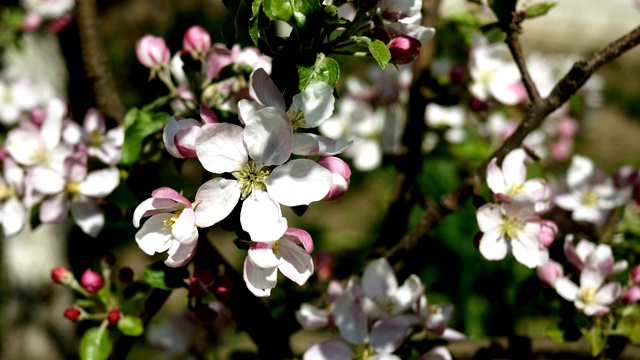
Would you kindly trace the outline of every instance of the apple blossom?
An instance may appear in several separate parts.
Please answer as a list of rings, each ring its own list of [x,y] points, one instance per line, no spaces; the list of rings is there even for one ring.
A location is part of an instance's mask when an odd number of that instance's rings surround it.
[[[596,244],[582,238],[575,247],[573,243],[574,236],[570,234],[565,237],[564,251],[570,263],[577,269],[581,271],[586,268],[601,272],[605,276],[609,276],[625,271],[629,263],[625,260],[615,262],[611,246],[607,244]]]
[[[255,296],[269,296],[272,288],[276,286],[278,270],[291,280],[299,285],[303,285],[313,273],[314,269],[313,261],[310,255],[313,249],[313,241],[310,235],[304,230],[289,227],[280,239],[270,242],[257,242],[252,245],[244,262],[243,277],[248,288]],[[303,247],[298,246],[300,243]]]
[[[504,203],[500,205],[488,203],[482,206],[476,211],[477,222],[483,235],[480,241],[479,249],[483,257],[489,260],[502,260],[508,252],[512,252],[517,261],[528,267],[532,268],[543,265],[549,258],[548,250],[542,245],[539,236],[541,228],[540,220],[531,204],[525,203],[517,203]]]
[[[400,314],[411,308],[413,303],[417,301],[425,289],[417,275],[413,274],[409,276],[402,286],[398,286],[398,283],[395,274],[386,258],[380,258],[371,261],[366,267],[363,274],[361,283],[362,291],[366,297],[372,301],[373,308],[364,310],[371,316],[380,317],[392,316]]]
[[[2,223],[3,235],[8,236],[15,235],[23,229],[27,220],[27,208],[21,196],[25,191],[25,179],[24,170],[14,162],[12,158],[8,156],[3,160],[3,175],[0,179],[0,222]]]
[[[189,262],[195,253],[198,238],[197,221],[197,215],[194,210],[199,202],[192,203],[177,191],[167,187],[163,187],[152,191],[152,197],[144,201],[136,207],[133,217],[133,223],[136,228],[140,226],[141,217],[151,216],[134,236],[138,245],[147,255],[168,251],[169,256],[165,262],[166,266],[175,267],[184,266]]]
[[[63,130],[62,135],[66,142],[70,144],[86,148],[87,154],[91,157],[95,157],[105,164],[110,165],[116,165],[120,162],[121,148],[124,142],[124,126],[118,126],[107,131],[104,117],[97,109],[91,108],[86,112],[81,128],[77,123],[70,121],[66,124]]]
[[[403,35],[395,37],[388,43],[388,47],[391,54],[391,62],[398,64],[407,64],[416,60],[419,56],[421,44],[418,40],[409,36]]]
[[[168,69],[171,55],[169,50],[163,38],[150,35],[145,35],[136,42],[136,55],[139,61],[146,67],[152,69],[152,74],[164,69]]]
[[[549,187],[543,179],[532,179],[526,180],[526,169],[525,162],[527,155],[523,148],[519,148],[512,151],[506,155],[500,167],[498,167],[496,158],[493,158],[490,162],[487,169],[487,183],[496,198],[503,201],[508,201],[529,202],[534,204],[536,212],[541,212],[548,208],[548,203],[550,192]]]
[[[559,295],[565,299],[574,302],[576,308],[583,311],[586,316],[601,316],[609,312],[609,307],[621,294],[621,284],[617,282],[610,282],[603,286],[604,278],[602,274],[596,270],[585,268],[580,275],[580,286],[578,286],[566,277],[561,277],[556,280],[554,286]]]
[[[347,163],[337,157],[330,156],[326,157],[321,157],[317,162],[317,163],[330,171],[332,176],[332,185],[331,189],[325,198],[321,199],[324,201],[331,201],[342,197],[349,187],[350,183],[351,171]]]
[[[208,32],[203,28],[199,26],[191,26],[185,33],[183,37],[183,50],[191,54],[192,57],[196,59],[203,59],[206,54],[211,46],[211,38]]]
[[[632,303],[636,302],[640,300],[640,287],[636,285],[627,288],[622,296],[622,301],[626,304]]]
[[[557,195],[554,199],[555,204],[561,208],[572,212],[572,219],[576,221],[587,221],[600,226],[605,219],[606,212],[614,208],[623,204],[628,198],[630,194],[629,189],[616,189],[610,178],[603,181],[596,181],[596,170],[593,162],[589,159],[579,155],[575,155],[568,170],[566,179],[569,191],[565,193]]]
[[[560,277],[564,276],[564,272],[561,265],[555,261],[550,259],[543,265],[537,268],[537,275],[540,280],[545,284],[550,287],[555,287],[555,281]]]

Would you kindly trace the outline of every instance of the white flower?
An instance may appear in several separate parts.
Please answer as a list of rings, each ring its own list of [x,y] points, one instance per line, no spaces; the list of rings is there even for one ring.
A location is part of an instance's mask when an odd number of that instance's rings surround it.
[[[621,294],[621,284],[617,282],[612,282],[603,286],[604,277],[600,272],[592,269],[584,269],[580,275],[580,287],[565,277],[561,277],[555,281],[555,288],[559,295],[565,299],[574,302],[575,307],[583,311],[586,316],[601,316],[609,312],[609,307]]]
[[[367,265],[363,274],[361,284],[364,295],[373,302],[374,308],[365,310],[370,316],[377,317],[381,317],[394,316],[402,313],[412,307],[413,303],[419,299],[424,290],[423,286],[417,275],[413,274],[409,276],[402,286],[398,286],[396,276],[386,258],[380,258],[372,261]]]
[[[549,258],[548,250],[542,245],[539,236],[541,228],[540,218],[536,214],[532,204],[504,203],[500,205],[488,203],[482,206],[476,212],[477,220],[480,230],[483,234],[479,247],[481,253],[487,260],[502,260],[508,252],[512,252],[517,261],[531,268],[543,265]]]
[[[607,244],[596,244],[590,241],[582,239],[578,243],[574,248],[573,241],[574,235],[570,234],[565,237],[564,250],[568,260],[573,265],[579,270],[587,268],[601,272],[605,276],[613,275],[625,271],[629,263],[625,260],[615,262],[611,246]]]

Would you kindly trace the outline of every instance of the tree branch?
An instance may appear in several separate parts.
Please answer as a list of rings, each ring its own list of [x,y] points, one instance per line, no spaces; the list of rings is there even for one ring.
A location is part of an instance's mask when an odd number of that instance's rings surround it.
[[[393,263],[401,262],[408,266],[419,257],[426,246],[425,242],[420,242],[420,239],[432,230],[442,217],[458,208],[473,192],[474,184],[482,184],[486,176],[486,169],[490,160],[496,156],[500,162],[507,153],[521,146],[524,139],[529,133],[539,127],[550,113],[558,108],[580,89],[593,73],[603,65],[619,56],[640,43],[640,26],[613,42],[590,57],[584,60],[576,62],[572,68],[556,85],[548,97],[534,101],[514,133],[478,168],[471,172],[454,191],[443,196],[438,203],[432,203],[422,215],[417,225],[406,233],[399,242],[383,253]]]
[[[118,94],[115,84],[106,56],[106,52],[100,32],[100,22],[98,18],[96,0],[78,0],[76,4],[77,23],[78,23],[83,59],[88,78],[93,81],[93,88],[98,108],[105,117],[115,119],[118,124],[121,124],[124,118],[125,111]]]
[[[505,40],[521,74],[522,80],[530,100],[531,103],[539,100],[540,96],[536,86],[531,77],[528,71],[522,51],[517,30],[509,30],[506,40]]]

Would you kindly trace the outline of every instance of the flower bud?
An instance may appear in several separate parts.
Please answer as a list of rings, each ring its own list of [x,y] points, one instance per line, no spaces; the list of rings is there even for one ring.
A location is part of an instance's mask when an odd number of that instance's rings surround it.
[[[80,280],[80,283],[85,290],[92,294],[100,290],[104,285],[104,281],[101,275],[88,268],[83,274]]]
[[[394,38],[389,42],[388,47],[391,54],[391,61],[396,64],[407,64],[417,59],[419,55],[421,45],[420,41],[412,37],[404,35],[399,36]]]
[[[191,54],[193,58],[198,59],[203,59],[205,54],[206,54],[211,46],[211,38],[209,34],[206,30],[199,26],[191,26],[186,32],[183,38],[183,50]]]
[[[63,266],[59,266],[54,268],[51,272],[51,277],[54,283],[63,284],[63,285],[70,284],[74,278],[72,271],[68,268]]]
[[[136,42],[136,55],[139,61],[146,67],[153,69],[157,69],[168,66],[170,58],[170,52],[163,38],[150,35],[145,35]]]
[[[562,266],[558,263],[550,259],[548,262],[541,266],[537,270],[537,274],[539,278],[542,282],[550,287],[555,288],[554,284],[556,280],[564,275]]]
[[[329,192],[323,200],[325,201],[329,201],[337,199],[344,195],[348,188],[349,188],[350,182],[351,171],[348,164],[338,157],[330,156],[326,157],[322,157],[317,163],[331,172],[332,176],[332,186]]]
[[[101,257],[101,260],[105,267],[106,266],[112,266],[115,264],[115,260],[116,260],[114,255],[110,253],[107,253]]]
[[[632,280],[634,284],[640,284],[640,264],[638,265],[636,265],[631,271],[630,276],[631,282]]]
[[[556,223],[551,220],[541,220],[541,227],[540,231],[538,235],[539,239],[544,247],[549,247],[553,242],[558,231],[558,227],[557,227]]]
[[[633,303],[639,300],[640,300],[640,287],[636,286],[631,286],[626,290],[622,296],[622,301],[626,304]]]
[[[109,323],[113,325],[116,325],[121,316],[121,314],[119,310],[117,309],[112,309],[108,314],[107,318]]]
[[[481,113],[486,112],[489,108],[489,103],[486,101],[476,98],[471,98],[468,103],[470,109],[475,112]]]
[[[78,308],[72,307],[73,308],[69,308],[64,311],[64,317],[74,322],[77,322],[81,317],[82,313]]]
[[[204,298],[207,294],[213,290],[214,280],[215,280],[213,274],[208,270],[203,268],[195,269],[193,276],[189,280],[188,286],[189,292],[193,297],[198,298]]]
[[[228,276],[224,275],[220,275],[217,279],[214,286],[214,292],[218,301],[222,303],[226,303],[229,299],[231,295],[232,285],[233,285],[231,280]]]
[[[316,273],[319,279],[324,280],[329,280],[332,275],[332,266],[333,258],[331,254],[327,252],[321,252],[314,260],[315,265],[314,265]]]

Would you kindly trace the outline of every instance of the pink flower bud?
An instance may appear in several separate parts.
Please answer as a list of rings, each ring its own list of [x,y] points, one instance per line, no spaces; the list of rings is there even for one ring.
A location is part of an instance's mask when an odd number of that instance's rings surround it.
[[[558,232],[558,228],[556,223],[550,220],[541,220],[541,229],[538,235],[539,239],[544,247],[549,247],[553,242],[555,238],[556,233]]]
[[[323,200],[328,201],[334,200],[340,198],[347,190],[349,188],[350,182],[351,171],[347,163],[337,157],[329,156],[327,157],[323,157],[317,161],[317,163],[331,172],[333,183],[329,192]]]
[[[68,14],[64,14],[57,18],[52,20],[47,26],[47,29],[52,33],[56,34],[63,30],[66,27],[73,21],[73,18],[71,14],[67,13]]]
[[[640,300],[640,287],[636,286],[631,286],[626,290],[622,296],[622,301],[626,304],[633,303],[639,300]]]
[[[64,311],[64,317],[74,322],[77,322],[81,317],[82,313],[78,308],[72,307],[73,308],[69,308]]]
[[[225,275],[220,275],[217,279],[214,288],[214,292],[218,301],[225,303],[228,301],[231,295],[232,286],[233,286],[231,279]]]
[[[209,34],[206,30],[199,26],[191,26],[186,32],[183,38],[183,50],[190,53],[194,58],[198,59],[202,59],[208,51],[211,46],[211,38]]]
[[[574,137],[578,130],[579,126],[578,122],[572,118],[564,118],[559,121],[557,130],[560,137],[566,139],[570,139]]]
[[[80,280],[80,284],[91,294],[95,293],[101,289],[104,285],[104,281],[101,275],[88,268],[83,274]]]
[[[630,279],[636,284],[640,284],[640,264],[638,265],[636,265],[632,270],[630,274]]]
[[[419,53],[421,45],[420,41],[412,37],[404,35],[399,36],[394,38],[389,42],[388,47],[390,51],[391,55],[392,62],[396,64],[407,64],[415,60],[419,57]]]
[[[73,274],[69,268],[63,266],[59,266],[54,268],[51,272],[51,277],[54,283],[63,284],[70,284],[74,277]]]
[[[139,61],[145,66],[151,69],[157,69],[168,66],[170,59],[170,52],[163,38],[157,37],[150,35],[145,35],[136,42],[136,54]]]
[[[197,298],[201,298],[205,297],[208,293],[212,291],[214,283],[214,277],[212,273],[208,270],[203,268],[195,269],[193,276],[189,280],[188,286],[189,292],[193,297]]]
[[[327,280],[331,278],[332,274],[332,266],[333,258],[331,254],[327,252],[321,252],[315,259],[315,270],[317,275],[319,279],[323,280]]]
[[[472,111],[481,113],[486,111],[489,110],[489,103],[480,99],[476,98],[471,98],[468,103],[470,108]]]
[[[557,141],[551,145],[551,154],[554,160],[561,161],[567,160],[570,157],[573,146],[573,140],[569,139],[562,138]]]
[[[467,71],[465,66],[461,64],[456,64],[451,67],[449,75],[451,83],[451,84],[456,85],[461,85],[465,83],[466,79]]]
[[[549,261],[537,269],[537,274],[539,278],[542,282],[550,287],[555,288],[554,284],[556,280],[564,275],[562,266],[558,263],[550,259]]]
[[[22,29],[27,32],[31,32],[35,31],[39,28],[43,21],[42,17],[39,15],[33,12],[28,12],[24,18],[22,26]]]
[[[110,324],[115,325],[117,324],[121,316],[121,314],[119,310],[117,309],[112,309],[108,314],[107,318]]]

